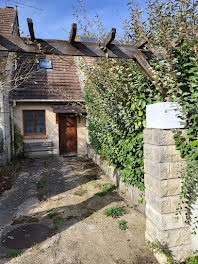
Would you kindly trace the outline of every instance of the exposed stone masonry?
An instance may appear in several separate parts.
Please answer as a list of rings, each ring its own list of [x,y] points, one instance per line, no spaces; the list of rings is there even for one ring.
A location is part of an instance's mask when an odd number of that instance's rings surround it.
[[[191,254],[191,234],[190,229],[185,222],[185,210],[176,218],[176,210],[180,200],[179,196],[181,191],[181,174],[186,165],[185,160],[180,157],[180,152],[176,149],[172,131],[171,130],[155,129],[144,129],[144,160],[145,182],[146,192],[145,190],[146,210],[146,239],[150,241],[159,241],[170,249],[175,260],[182,261]],[[164,259],[160,254],[155,254],[159,262],[164,264]]]

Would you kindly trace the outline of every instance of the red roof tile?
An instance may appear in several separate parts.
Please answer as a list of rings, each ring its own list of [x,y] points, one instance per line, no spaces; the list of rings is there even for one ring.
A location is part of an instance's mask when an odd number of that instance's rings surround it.
[[[17,13],[16,9],[8,8],[0,8],[0,34],[11,35],[13,34],[13,32],[15,24],[17,17]]]
[[[16,73],[16,77],[19,76],[18,86],[15,90],[11,92],[11,99],[15,100],[28,99],[44,99],[79,100],[83,100],[83,96],[79,80],[77,73],[77,67],[73,57],[48,55],[20,54],[18,61],[18,68]],[[45,58],[52,61],[53,71],[49,70],[45,71],[39,69],[39,65],[38,62],[40,58]]]

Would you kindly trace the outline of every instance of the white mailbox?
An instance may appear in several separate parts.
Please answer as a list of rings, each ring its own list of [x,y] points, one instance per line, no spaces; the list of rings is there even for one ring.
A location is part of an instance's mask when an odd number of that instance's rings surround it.
[[[180,107],[177,103],[171,102],[162,102],[153,104],[146,106],[146,127],[149,128],[169,129],[180,128],[184,128],[185,124],[183,120],[178,116],[181,116],[182,110],[181,105]]]

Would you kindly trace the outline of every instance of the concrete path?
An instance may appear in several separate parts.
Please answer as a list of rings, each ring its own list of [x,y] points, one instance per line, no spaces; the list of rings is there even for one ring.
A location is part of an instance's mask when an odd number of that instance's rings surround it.
[[[20,257],[9,259],[4,256],[12,251],[0,244],[0,264],[8,263],[27,264],[119,264],[157,264],[157,262],[151,253],[147,248],[144,241],[145,219],[143,215],[137,211],[131,202],[127,200],[123,194],[116,190],[103,192],[102,187],[109,186],[110,181],[91,161],[86,158],[56,158],[46,161],[36,160],[32,167],[24,167],[19,177],[10,191],[6,192],[0,200],[0,238],[5,237],[6,233],[24,225],[40,224],[49,227],[50,231],[49,237],[40,243],[33,244],[27,249],[23,249]],[[124,210],[124,215],[117,219],[105,216],[104,210],[111,207],[122,207]],[[122,231],[118,225],[118,220],[126,220],[128,229]],[[10,237],[15,240],[17,245],[17,237]]]

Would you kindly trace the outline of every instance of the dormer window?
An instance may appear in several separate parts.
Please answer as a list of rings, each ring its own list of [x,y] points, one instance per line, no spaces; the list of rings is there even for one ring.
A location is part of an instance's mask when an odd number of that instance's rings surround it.
[[[52,61],[47,59],[40,59],[39,62],[39,68],[42,70],[52,70],[53,68]]]

